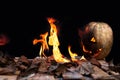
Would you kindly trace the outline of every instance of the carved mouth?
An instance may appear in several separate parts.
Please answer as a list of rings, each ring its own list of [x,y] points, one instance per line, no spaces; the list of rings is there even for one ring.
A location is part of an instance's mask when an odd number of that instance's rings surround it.
[[[87,50],[85,46],[83,44],[82,49],[83,47],[83,52],[87,53],[88,55],[92,55],[92,57],[96,57],[100,55],[100,53],[102,50],[102,48],[97,49],[95,52],[91,51],[92,50]]]

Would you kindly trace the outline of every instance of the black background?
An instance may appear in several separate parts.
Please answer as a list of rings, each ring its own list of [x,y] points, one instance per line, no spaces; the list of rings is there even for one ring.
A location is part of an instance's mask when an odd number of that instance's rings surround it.
[[[7,50],[10,55],[15,56],[19,56],[24,55],[28,57],[29,58],[33,58],[37,56],[38,56],[39,49],[39,45],[33,45],[32,43],[33,39],[38,38],[40,37],[38,36],[42,33],[48,32],[50,28],[48,23],[47,21],[47,17],[52,17],[59,21],[59,34],[60,48],[63,55],[68,56],[67,47],[70,44],[72,47],[72,51],[75,52],[79,53],[79,55],[83,54],[81,52],[79,40],[78,31],[77,33],[78,28],[82,28],[83,27],[87,24],[92,21],[100,21],[105,22],[109,24],[113,30],[114,39],[113,44],[112,50],[111,51],[107,58],[109,60],[114,59],[114,63],[119,63],[120,61],[120,55],[119,57],[120,49],[120,27],[119,18],[118,7],[115,8],[106,6],[102,7],[95,7],[96,5],[92,7],[87,6],[87,8],[82,8],[86,5],[75,8],[57,8],[59,7],[54,8],[50,8],[50,6],[47,8],[42,9],[37,7],[37,9],[32,7],[22,7],[21,9],[21,6],[16,8],[16,6],[4,8],[3,9],[1,12],[1,13],[0,32],[3,33],[7,34],[10,39],[10,43],[5,46],[4,45],[4,50]],[[103,4],[99,5],[102,6],[102,5]]]

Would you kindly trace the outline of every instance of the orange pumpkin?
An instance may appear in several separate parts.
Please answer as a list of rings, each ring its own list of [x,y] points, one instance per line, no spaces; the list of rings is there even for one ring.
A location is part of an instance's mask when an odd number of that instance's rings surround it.
[[[81,41],[84,54],[87,55],[88,55],[97,59],[104,59],[110,52],[112,47],[113,41],[113,33],[112,29],[107,23],[103,22],[92,22],[88,23],[85,27],[85,28],[81,37]]]

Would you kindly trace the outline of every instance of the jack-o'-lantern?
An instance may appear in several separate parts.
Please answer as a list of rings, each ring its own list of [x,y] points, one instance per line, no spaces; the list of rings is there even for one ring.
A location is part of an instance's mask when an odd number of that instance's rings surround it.
[[[97,59],[105,59],[103,58],[107,57],[111,50],[113,42],[113,33],[112,29],[107,23],[103,22],[92,22],[88,23],[85,27],[83,32],[82,30],[82,35],[80,31],[79,33],[81,37],[81,42],[84,54],[85,55],[96,58]]]

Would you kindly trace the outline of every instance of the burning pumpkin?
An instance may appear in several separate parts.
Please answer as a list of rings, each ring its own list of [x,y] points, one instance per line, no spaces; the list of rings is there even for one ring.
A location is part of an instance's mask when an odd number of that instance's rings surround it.
[[[111,28],[107,23],[101,22],[92,22],[88,23],[85,27],[84,31],[79,30],[81,31],[79,33],[81,37],[81,42],[84,54],[88,56],[93,57],[97,59],[103,59],[110,53],[113,42],[113,32]]]

